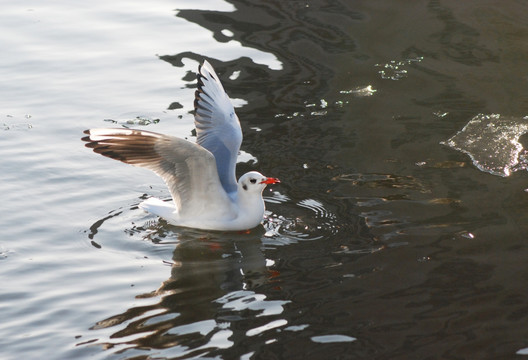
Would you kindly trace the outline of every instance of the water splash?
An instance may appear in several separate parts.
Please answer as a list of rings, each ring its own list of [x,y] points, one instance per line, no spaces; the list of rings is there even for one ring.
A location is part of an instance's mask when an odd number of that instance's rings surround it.
[[[528,117],[521,118],[511,117],[505,117],[498,114],[493,114],[489,115],[479,114],[472,119],[455,135],[449,139],[441,143],[461,152],[465,153],[471,158],[474,165],[480,170],[495,175],[505,177],[509,176],[512,172],[527,168],[528,162],[525,152],[522,145],[518,140],[522,135],[528,132]]]

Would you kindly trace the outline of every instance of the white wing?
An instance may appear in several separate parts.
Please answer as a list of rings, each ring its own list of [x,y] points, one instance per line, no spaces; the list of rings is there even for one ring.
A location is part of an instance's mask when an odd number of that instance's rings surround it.
[[[87,136],[82,139],[87,142],[86,146],[93,149],[96,153],[133,165],[150,169],[163,178],[169,189],[175,204],[181,217],[195,216],[216,211],[228,212],[233,208],[229,197],[221,185],[217,172],[214,156],[201,146],[182,139],[147,131],[127,129],[91,129],[84,132]]]
[[[212,66],[205,60],[199,68],[197,79],[198,81],[198,89],[195,94],[195,123],[197,134],[197,143],[212,153],[216,161],[216,165],[221,183],[226,192],[232,196],[237,193],[237,182],[235,172],[236,162],[242,139],[242,133],[239,121],[232,104]]]

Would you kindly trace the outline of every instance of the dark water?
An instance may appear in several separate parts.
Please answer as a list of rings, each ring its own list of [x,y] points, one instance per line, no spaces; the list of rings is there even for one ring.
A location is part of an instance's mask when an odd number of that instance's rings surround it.
[[[502,175],[473,160],[479,156],[500,158],[502,144],[522,144],[527,112],[528,5],[520,1],[327,1],[239,1],[193,4],[159,1],[152,3],[94,3],[92,8],[76,7],[66,2],[46,5],[22,4],[6,6],[0,39],[10,57],[0,60],[3,130],[0,136],[2,200],[0,267],[5,290],[0,293],[0,352],[2,359],[170,359],[191,358],[224,359],[514,359],[528,354],[527,173],[521,170]],[[101,158],[84,148],[80,140],[84,128],[108,126],[138,127],[191,138],[195,68],[204,58],[213,63],[235,105],[245,133],[238,174],[254,169],[283,181],[265,193],[268,212],[263,227],[241,234],[179,229],[136,208],[145,196],[170,196],[160,180],[148,172]],[[463,152],[449,147],[447,141],[479,114],[492,114],[508,121],[509,132],[494,122],[496,136],[485,142],[479,131],[473,136],[485,145]]]

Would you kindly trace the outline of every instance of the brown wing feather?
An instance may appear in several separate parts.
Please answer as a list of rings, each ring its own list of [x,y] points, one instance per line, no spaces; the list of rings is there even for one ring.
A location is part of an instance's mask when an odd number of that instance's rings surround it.
[[[122,129],[91,129],[83,132],[89,136],[81,138],[86,142],[85,146],[102,155],[129,164],[150,169],[163,178],[169,188],[174,201],[182,217],[200,213],[206,207],[216,206],[223,207],[230,200],[222,187],[219,180],[214,156],[201,146],[179,138],[142,130]]]

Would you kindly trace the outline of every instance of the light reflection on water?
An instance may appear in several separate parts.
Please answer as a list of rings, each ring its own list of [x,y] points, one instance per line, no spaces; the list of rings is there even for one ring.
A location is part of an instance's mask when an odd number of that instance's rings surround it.
[[[207,233],[193,230],[172,232],[178,228],[161,224],[156,226],[159,237],[177,244],[170,262],[171,277],[163,282],[159,288],[151,292],[136,295],[136,299],[156,299],[151,305],[141,304],[126,311],[98,321],[92,328],[91,340],[81,342],[78,346],[99,345],[106,349],[113,349],[130,356],[142,352],[140,348],[158,349],[158,354],[165,356],[190,356],[232,347],[234,344],[230,337],[253,336],[281,327],[288,322],[279,318],[290,301],[268,299],[268,295],[259,293],[257,289],[278,275],[269,266],[274,264],[265,258],[258,234],[239,234]],[[103,329],[111,331],[111,335],[98,339],[98,332]],[[141,232],[136,230],[136,235],[144,236]],[[256,322],[262,324],[255,329]],[[179,238],[171,241],[173,237]]]
[[[390,8],[375,2],[175,2],[161,0],[151,4],[128,2],[91,2],[89,9],[64,2],[33,4],[18,2],[3,7],[0,37],[5,55],[0,59],[2,126],[0,133],[2,201],[0,261],[6,286],[1,296],[0,350],[3,358],[90,358],[99,359],[199,357],[252,359],[353,357],[360,358],[508,358],[526,353],[526,241],[528,209],[525,171],[506,177],[490,176],[466,155],[442,145],[479,114],[499,114],[506,122],[522,124],[527,111],[524,98],[526,46],[525,5],[521,2],[482,3],[440,2],[390,4]],[[168,197],[166,187],[154,174],[94,156],[79,141],[85,128],[108,126],[134,126],[191,139],[196,66],[205,58],[212,62],[236,105],[245,135],[238,171],[259,169],[282,179],[282,185],[266,193],[267,217],[262,227],[245,235],[177,229],[136,208],[144,196]],[[522,143],[519,131],[502,139]],[[493,151],[504,156],[501,145]]]
[[[275,248],[307,241],[321,240],[326,234],[339,232],[336,215],[328,211],[322,203],[313,199],[305,199],[295,204],[286,196],[277,191],[272,191],[272,196],[266,196],[268,207],[276,211],[290,210],[283,216],[268,210],[264,226],[245,233],[204,232],[199,230],[178,228],[168,224],[163,220],[139,210],[136,203],[127,208],[117,209],[94,223],[85,233],[93,247],[101,251],[118,251],[122,247],[132,245],[136,242],[149,242],[161,250],[156,257],[167,256],[170,249],[174,249],[170,259],[166,258],[162,261],[171,268],[171,276],[158,288],[149,292],[135,295],[136,300],[150,299],[148,304],[140,302],[139,306],[97,321],[91,328],[92,332],[78,342],[77,347],[96,346],[130,357],[144,353],[143,348],[154,350],[158,356],[177,357],[190,357],[219,351],[241,345],[233,343],[232,338],[263,336],[270,341],[278,337],[289,324],[288,320],[281,317],[290,301],[259,292],[260,288],[280,289],[280,272],[275,269],[276,261],[266,258],[266,252]],[[121,246],[115,242],[116,235],[125,222],[131,222],[131,227],[124,230],[128,235]],[[114,238],[112,243],[103,240]]]

